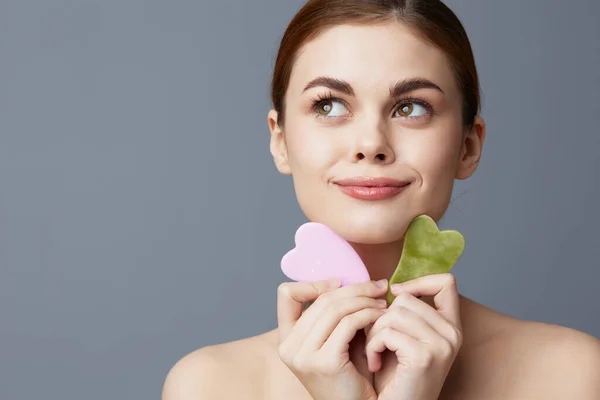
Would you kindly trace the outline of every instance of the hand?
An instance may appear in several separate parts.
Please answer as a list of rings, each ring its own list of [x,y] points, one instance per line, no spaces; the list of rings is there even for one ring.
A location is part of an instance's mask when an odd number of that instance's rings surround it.
[[[447,375],[462,344],[462,329],[460,319],[458,293],[454,276],[449,273],[424,276],[401,284],[402,290],[398,291],[392,288],[392,292],[396,297],[385,314],[375,322],[368,333],[366,350],[369,368],[374,373],[374,386],[380,400],[402,399],[419,400],[433,400],[438,399]],[[435,308],[414,296],[433,296]],[[391,352],[386,352],[382,363],[382,352],[388,348]]]
[[[372,281],[351,285],[339,288],[339,281],[332,285],[325,281],[315,282],[287,282],[279,285],[277,302],[279,334],[278,356],[300,381],[315,400],[376,400],[377,396],[372,384],[372,379],[361,374],[350,358],[350,343],[358,331],[373,323],[384,314],[387,306],[384,297],[387,291],[387,281],[380,286]],[[315,300],[306,311],[302,312],[302,303]],[[367,369],[365,360],[364,374],[371,374]]]

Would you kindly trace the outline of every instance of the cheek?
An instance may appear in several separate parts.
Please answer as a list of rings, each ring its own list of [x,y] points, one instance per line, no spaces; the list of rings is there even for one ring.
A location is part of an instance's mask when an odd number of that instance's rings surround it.
[[[424,135],[414,139],[409,151],[405,156],[408,165],[412,166],[421,176],[424,184],[440,184],[446,181],[453,181],[456,171],[459,148],[459,144],[456,138],[459,137],[459,133],[448,131],[441,131],[441,132],[429,135]]]
[[[459,147],[459,143],[456,138],[455,132],[446,131],[429,137],[425,140],[415,141],[410,153],[406,155],[407,159],[407,164],[416,170],[419,176],[421,187],[419,191],[420,203],[423,212],[427,212],[435,219],[441,218],[448,206],[452,194],[456,172]]]
[[[326,172],[333,165],[337,162],[343,152],[340,142],[333,137],[333,135],[312,131],[308,128],[303,130],[296,127],[292,133],[288,137],[287,145],[288,149],[288,157],[291,170],[294,175],[307,174],[316,174],[320,175]]]
[[[293,132],[289,133],[287,142],[288,160],[292,175],[297,200],[300,207],[307,218],[312,221],[324,221],[324,216],[329,214],[332,199],[329,193],[328,180],[332,178],[331,171],[332,167],[342,159],[344,154],[344,146],[340,137],[335,135],[331,132],[321,132],[307,127],[303,128],[296,123]]]

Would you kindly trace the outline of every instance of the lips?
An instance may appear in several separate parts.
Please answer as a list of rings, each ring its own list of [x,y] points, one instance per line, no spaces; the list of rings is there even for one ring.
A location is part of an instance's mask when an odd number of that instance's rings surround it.
[[[409,181],[403,181],[391,178],[383,177],[355,177],[342,179],[333,181],[334,183],[340,186],[351,186],[374,187],[401,187],[405,186],[411,182]]]
[[[379,200],[388,199],[401,193],[410,185],[411,181],[403,181],[391,178],[383,177],[371,177],[361,176],[336,180],[332,182],[345,194],[351,197],[363,200]]]

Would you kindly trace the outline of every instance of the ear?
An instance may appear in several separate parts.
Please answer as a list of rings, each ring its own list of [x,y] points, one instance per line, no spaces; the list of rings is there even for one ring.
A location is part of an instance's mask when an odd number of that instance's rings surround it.
[[[270,150],[277,168],[280,173],[288,175],[291,174],[291,170],[289,166],[287,152],[287,145],[286,145],[284,133],[277,122],[278,113],[275,109],[271,109],[268,113],[268,123],[271,135],[270,140]]]
[[[462,180],[470,177],[474,172],[478,166],[481,157],[482,149],[486,134],[486,128],[485,121],[479,115],[475,117],[473,126],[471,130],[465,134],[461,148],[461,152],[456,174],[456,179]]]

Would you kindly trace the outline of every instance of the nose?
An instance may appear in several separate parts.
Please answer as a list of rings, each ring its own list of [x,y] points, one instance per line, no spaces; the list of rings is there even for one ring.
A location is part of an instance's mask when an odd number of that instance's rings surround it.
[[[353,162],[367,162],[381,164],[389,164],[395,162],[395,155],[384,129],[377,127],[373,127],[364,129],[357,135],[355,143],[351,151],[350,156]]]

